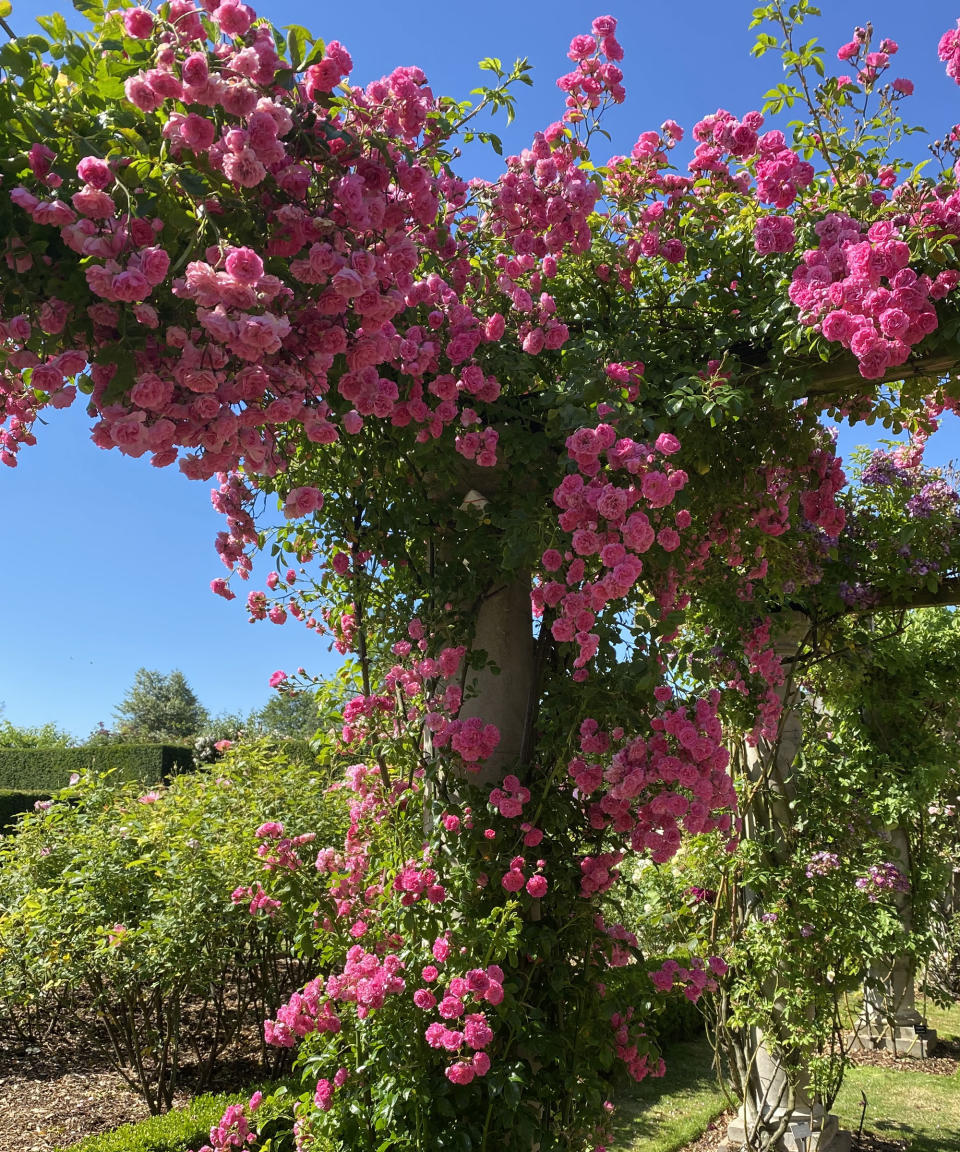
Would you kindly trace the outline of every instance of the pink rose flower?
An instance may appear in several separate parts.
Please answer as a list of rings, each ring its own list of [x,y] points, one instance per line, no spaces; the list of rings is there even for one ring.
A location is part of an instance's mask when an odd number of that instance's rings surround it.
[[[311,486],[303,486],[291,490],[286,497],[284,504],[284,514],[287,519],[299,518],[321,509],[324,502],[323,494],[317,489]]]

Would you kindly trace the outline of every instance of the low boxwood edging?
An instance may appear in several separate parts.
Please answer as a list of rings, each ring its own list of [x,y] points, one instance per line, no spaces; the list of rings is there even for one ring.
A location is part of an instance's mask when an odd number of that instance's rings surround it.
[[[184,1152],[188,1149],[197,1149],[208,1143],[210,1130],[220,1119],[227,1106],[250,1098],[248,1094],[209,1094],[196,1097],[186,1106],[136,1123],[126,1124],[106,1133],[87,1137],[69,1147],[69,1152]],[[66,1145],[59,1152],[67,1152]]]
[[[112,770],[121,780],[137,780],[146,784],[155,784],[181,772],[192,770],[194,766],[192,750],[181,746],[153,744],[149,745],[111,745],[65,748],[0,749],[0,789],[53,792],[68,785],[72,774],[91,772],[103,774]]]
[[[70,1146],[59,1146],[56,1152],[188,1152],[209,1143],[210,1129],[219,1122],[226,1108],[232,1104],[247,1103],[254,1089],[239,1093],[211,1093],[197,1096],[187,1105],[136,1123],[129,1123],[102,1134],[89,1136]],[[291,1079],[266,1084],[260,1089],[265,1098],[285,1088],[289,1094],[273,1104],[265,1103],[256,1116],[261,1123],[279,1114],[300,1089],[299,1083]]]

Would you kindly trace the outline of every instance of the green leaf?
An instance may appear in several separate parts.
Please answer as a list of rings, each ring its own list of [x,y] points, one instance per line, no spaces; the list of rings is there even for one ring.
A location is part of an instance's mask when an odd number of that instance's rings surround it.
[[[311,41],[311,36],[307,29],[299,25],[291,25],[284,28],[287,32],[286,46],[290,62],[295,71],[299,71],[307,48]]]
[[[323,59],[325,51],[325,43],[321,38],[313,42],[312,48],[302,63],[301,71],[306,69],[318,63]]]

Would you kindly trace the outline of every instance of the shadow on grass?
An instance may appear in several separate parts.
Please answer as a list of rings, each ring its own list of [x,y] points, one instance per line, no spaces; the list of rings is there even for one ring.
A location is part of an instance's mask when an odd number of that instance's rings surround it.
[[[725,1109],[726,1099],[717,1087],[712,1065],[712,1051],[704,1040],[678,1042],[667,1048],[664,1054],[667,1070],[663,1078],[648,1078],[626,1091],[618,1098],[614,1132],[614,1152],[675,1152],[699,1136],[713,1119]]]
[[[881,1136],[904,1140],[908,1140],[908,1152],[960,1152],[960,1133],[948,1134],[932,1134],[929,1129],[918,1129],[905,1122],[897,1122],[882,1120],[877,1120],[868,1125],[870,1130]],[[854,1142],[854,1152],[856,1148],[856,1142]]]

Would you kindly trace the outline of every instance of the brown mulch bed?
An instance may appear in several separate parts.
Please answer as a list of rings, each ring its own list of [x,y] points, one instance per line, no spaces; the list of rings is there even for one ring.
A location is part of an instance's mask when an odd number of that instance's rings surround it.
[[[64,1073],[59,1077],[32,1078],[26,1072],[0,1078],[0,1152],[49,1152],[58,1146],[71,1144],[85,1136],[102,1133],[125,1123],[143,1120],[150,1115],[146,1105],[124,1082],[117,1073],[82,1070]]]
[[[45,1038],[43,1047],[0,1036],[0,1152],[49,1152],[57,1146],[71,1143],[87,1135],[103,1132],[124,1123],[145,1119],[150,1114],[146,1104],[111,1067],[105,1053],[92,1046],[88,1038],[66,1031]]]
[[[60,1026],[33,1042],[14,1036],[0,1024],[0,1152],[51,1152],[56,1148],[149,1116],[148,1106],[113,1067],[106,1044],[98,1045],[91,1035]],[[250,1056],[255,1047],[247,1038],[225,1051],[218,1063],[215,1081],[203,1091],[234,1091],[267,1076]],[[195,1091],[190,1068],[183,1068],[183,1088],[175,1094],[174,1106],[185,1106]]]
[[[960,1042],[952,1040],[938,1040],[932,1055],[921,1058],[901,1055],[896,1056],[891,1052],[884,1049],[855,1051],[850,1053],[850,1060],[855,1065],[878,1067],[902,1071],[913,1071],[937,1075],[954,1076],[960,1068]]]
[[[909,1143],[905,1140],[891,1139],[869,1132],[864,1132],[859,1138],[854,1134],[852,1145],[852,1152],[906,1152]]]

